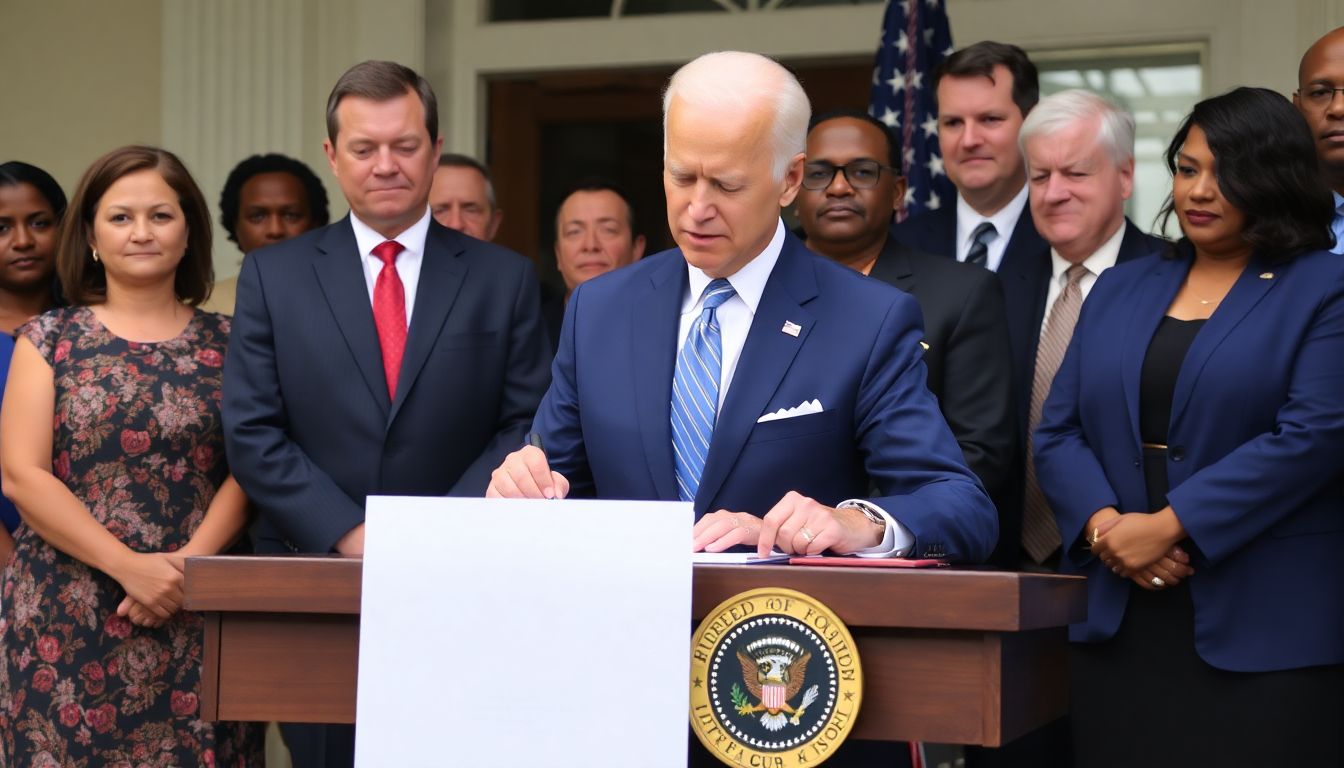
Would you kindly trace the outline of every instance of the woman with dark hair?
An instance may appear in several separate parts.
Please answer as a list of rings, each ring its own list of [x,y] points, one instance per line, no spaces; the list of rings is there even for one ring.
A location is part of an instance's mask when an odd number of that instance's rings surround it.
[[[53,178],[40,168],[18,161],[0,163],[0,332],[13,335],[18,326],[55,305],[54,260],[59,224],[67,205],[65,194]]]
[[[1102,275],[1085,304],[1065,360],[1053,384],[1034,443],[1037,472],[1066,544],[1063,571],[1088,576],[1088,617],[1070,629],[1074,742],[1080,766],[1339,765],[1344,761],[1338,727],[1344,714],[1344,495],[1339,491],[1344,441],[1344,260],[1330,252],[1333,207],[1308,129],[1286,99],[1270,90],[1241,88],[1197,104],[1166,151],[1174,189],[1165,210],[1176,215],[1184,236],[1173,253],[1119,265]]]
[[[0,419],[0,470],[5,491],[24,516],[3,580],[3,612],[0,616],[0,765],[259,765],[259,732],[246,725],[199,720],[200,665],[204,639],[202,616],[181,611],[183,558],[220,552],[238,538],[246,523],[246,501],[225,463],[219,408],[221,377],[229,320],[193,308],[207,296],[211,274],[211,223],[202,195],[179,159],[164,150],[133,146],[116,150],[95,161],[81,180],[60,237],[56,267],[72,307],[50,311],[21,327]]]
[[[57,304],[56,283],[53,276],[58,226],[67,204],[64,192],[50,175],[38,167],[17,160],[0,164],[0,392],[2,392],[14,343],[12,337],[17,327]],[[12,533],[20,522],[17,510],[8,499],[0,498],[0,565],[6,560],[13,546]]]

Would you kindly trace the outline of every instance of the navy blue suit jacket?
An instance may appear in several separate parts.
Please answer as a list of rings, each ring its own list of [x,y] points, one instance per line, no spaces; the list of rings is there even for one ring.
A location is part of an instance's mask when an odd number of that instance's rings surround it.
[[[1001,517],[1000,541],[991,559],[993,564],[1014,568],[1021,560],[1021,526],[1029,411],[1035,361],[1052,271],[1049,245],[1036,230],[1028,205],[1022,212],[1007,245],[997,273],[1003,290],[1004,306],[1012,359],[1012,380],[1017,421],[1016,446],[1017,463],[1002,493],[996,495]],[[950,205],[909,219],[892,227],[892,236],[899,241],[932,253],[956,259],[956,205]],[[1147,235],[1127,220],[1116,264],[1154,253],[1165,247],[1166,241]]]
[[[230,468],[261,514],[256,529],[258,551],[328,552],[342,535],[363,521],[365,496],[376,494],[429,495],[483,495],[491,473],[508,453],[521,445],[548,380],[549,348],[540,319],[537,279],[529,261],[506,249],[476,240],[431,221],[396,394],[389,397],[367,286],[351,223],[346,219],[248,255],[241,271],[223,387],[223,415]]]
[[[1340,483],[1344,440],[1344,259],[1321,250],[1278,265],[1254,258],[1192,343],[1178,374],[1168,438],[1169,502],[1189,536],[1195,573],[1188,581],[1195,608],[1195,642],[1200,657],[1215,667],[1237,671],[1263,671],[1344,662],[1344,498]],[[1035,441],[1038,478],[1056,516],[1066,548],[1064,571],[1088,575],[1088,618],[1070,629],[1074,640],[1102,641],[1117,632],[1130,591],[1130,583],[1107,572],[1081,541],[1086,520],[1099,509],[1113,505],[1123,512],[1149,510],[1142,466],[1139,428],[1140,374],[1151,338],[1189,271],[1190,255],[1174,258],[1151,257],[1115,267],[1101,276],[1085,303],[1067,355],[1055,379]]]
[[[830,505],[879,492],[873,500],[914,533],[916,555],[977,562],[988,555],[998,533],[995,510],[963,458],[926,385],[919,306],[905,293],[813,254],[790,234],[768,280],[718,419],[694,507],[697,513],[725,509],[764,515],[791,489]],[[616,499],[677,500],[669,416],[680,309],[688,284],[687,263],[675,248],[582,284],[570,297],[548,391],[535,419],[552,467],[571,480],[573,494]],[[824,412],[758,424],[759,416],[819,398]],[[787,321],[802,327],[796,336],[781,331]]]

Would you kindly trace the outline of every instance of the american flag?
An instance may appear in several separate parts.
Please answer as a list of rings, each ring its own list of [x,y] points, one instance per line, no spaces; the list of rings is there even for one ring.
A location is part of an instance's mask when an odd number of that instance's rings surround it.
[[[943,0],[888,0],[884,15],[883,29],[875,57],[869,112],[897,133],[902,147],[902,172],[907,181],[907,191],[898,215],[899,221],[918,213],[952,204],[955,199],[955,189],[945,174],[937,137],[937,113],[931,75],[939,63],[953,50],[949,24]]]

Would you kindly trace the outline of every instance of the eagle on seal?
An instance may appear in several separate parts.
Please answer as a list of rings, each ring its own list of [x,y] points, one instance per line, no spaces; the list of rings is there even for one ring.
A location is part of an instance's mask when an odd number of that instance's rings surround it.
[[[754,705],[748,703],[737,706],[738,715],[748,715],[762,711],[761,724],[770,731],[779,731],[788,721],[797,726],[805,710],[818,696],[818,685],[811,686],[796,709],[788,704],[802,688],[811,654],[792,641],[777,636],[754,641],[747,646],[747,654],[739,650],[736,655],[742,668],[745,687],[758,703]]]

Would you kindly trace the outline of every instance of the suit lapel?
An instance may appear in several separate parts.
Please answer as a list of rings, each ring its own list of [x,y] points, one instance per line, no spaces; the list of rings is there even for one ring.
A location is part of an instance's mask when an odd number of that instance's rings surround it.
[[[316,277],[347,346],[372,397],[384,415],[388,413],[390,403],[380,349],[361,258],[348,217],[328,228],[316,245],[320,255],[313,264]]]
[[[1145,276],[1130,304],[1131,309],[1126,331],[1120,340],[1123,345],[1121,361],[1122,384],[1135,445],[1141,443],[1141,432],[1139,423],[1142,369],[1152,338],[1187,274],[1190,264],[1188,260],[1165,260]]]
[[[388,420],[389,425],[395,418],[430,354],[454,303],[466,274],[466,269],[458,258],[463,249],[453,233],[431,222],[427,237],[401,369],[398,379],[398,388]]]
[[[1166,241],[1145,234],[1126,217],[1125,222],[1125,230],[1117,256],[1117,264],[1157,253],[1160,249],[1160,245]]]
[[[1030,259],[1036,254],[1044,250],[1048,255],[1049,245],[1040,235],[1035,227],[1029,206],[1026,206],[1020,213],[1010,238],[1005,247],[1004,256],[1001,263],[1001,267],[1012,262],[1019,262],[1025,259]]]
[[[696,509],[708,509],[708,502],[715,498],[740,453],[758,418],[763,414],[798,352],[805,343],[815,319],[801,307],[817,295],[816,279],[808,252],[796,238],[786,235],[784,246],[767,282],[750,328],[729,389],[716,423],[696,499]],[[781,331],[786,321],[802,326],[796,337]]]
[[[633,363],[634,387],[637,417],[646,459],[658,498],[674,500],[678,498],[670,429],[670,404],[681,305],[688,281],[686,262],[678,251],[677,258],[670,258],[649,276],[649,283],[636,295],[632,296],[632,326],[630,358]]]
[[[1015,356],[1014,369],[1021,411],[1020,419],[1024,428],[1026,423],[1036,355],[1051,273],[1049,247],[1043,246],[1033,254],[1017,252],[1006,254],[998,273],[1003,290],[1010,338]]]
[[[916,277],[909,258],[907,250],[889,236],[868,275],[895,286],[908,293],[912,291],[916,282]]]
[[[1178,374],[1172,405],[1172,423],[1175,423],[1187,405],[1196,380],[1212,353],[1233,329],[1238,325],[1281,278],[1279,273],[1288,269],[1289,265],[1268,266],[1254,256],[1231,289],[1193,341]]]

